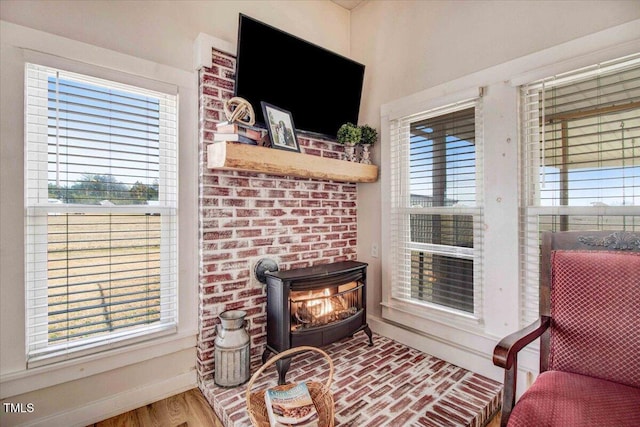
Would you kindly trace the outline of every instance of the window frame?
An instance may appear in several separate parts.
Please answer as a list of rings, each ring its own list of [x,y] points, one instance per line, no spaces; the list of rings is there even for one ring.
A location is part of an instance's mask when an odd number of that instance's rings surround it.
[[[2,143],[0,191],[4,202],[0,204],[0,225],[2,237],[0,319],[2,330],[0,338],[3,355],[0,368],[0,387],[3,396],[15,396],[46,388],[55,392],[56,386],[75,381],[89,381],[92,376],[106,374],[111,378],[125,379],[133,366],[139,372],[149,372],[156,385],[167,380],[178,387],[193,387],[196,383],[195,363],[198,326],[198,301],[197,286],[189,285],[198,282],[198,175],[200,168],[198,145],[198,77],[190,62],[181,68],[169,64],[133,56],[6,22],[0,25],[2,93]],[[24,65],[27,61],[38,63],[133,84],[142,79],[153,84],[148,89],[177,88],[180,103],[178,128],[179,144],[179,227],[178,238],[179,314],[178,333],[38,368],[26,369],[25,348],[24,199]],[[175,369],[160,373],[148,371],[154,366],[169,361]],[[138,396],[152,388],[146,386],[133,392]]]
[[[551,219],[560,229],[577,230],[586,228],[604,230],[612,226],[605,224],[605,217],[611,220],[616,217],[632,217],[637,224],[639,221],[638,206],[609,206],[603,203],[598,203],[588,206],[581,204],[571,206],[568,187],[565,195],[559,197],[566,197],[565,204],[555,202],[550,205],[545,205],[540,201],[547,173],[540,170],[544,164],[546,152],[553,149],[542,150],[543,141],[538,135],[549,132],[541,123],[545,122],[545,112],[537,114],[537,108],[546,101],[544,95],[533,94],[533,90],[545,92],[549,85],[562,88],[575,84],[579,84],[589,77],[597,77],[600,73],[623,68],[628,63],[640,63],[640,54],[634,54],[617,57],[612,53],[606,58],[595,57],[591,65],[578,67],[553,75],[542,76],[538,75],[529,81],[517,79],[519,94],[519,124],[521,131],[521,216],[520,221],[521,237],[520,248],[521,266],[519,320],[520,327],[525,327],[539,317],[539,260],[541,232],[556,227],[549,224],[541,224],[546,219]],[[591,222],[584,225],[569,222],[570,217],[594,218],[598,223],[595,227]],[[624,227],[613,226],[618,229],[637,230],[638,225],[625,223]],[[570,162],[570,155],[561,163],[567,166]],[[598,103],[590,108],[597,108]]]
[[[390,182],[391,194],[388,203],[390,226],[387,232],[390,258],[390,281],[383,283],[382,314],[383,318],[401,323],[419,330],[425,330],[419,320],[411,321],[410,318],[431,320],[473,329],[480,328],[482,323],[483,242],[483,140],[482,107],[482,90],[471,89],[446,97],[438,98],[397,110],[393,114],[383,118],[383,128],[390,142]],[[396,144],[408,143],[408,135],[393,136],[407,131],[398,129],[398,124],[403,121],[407,123],[443,115],[472,107],[475,111],[475,206],[451,207],[417,207],[405,206],[398,198],[399,194],[406,196],[409,179],[408,166],[408,149],[400,161],[393,160],[398,150]],[[407,286],[398,283],[398,277],[403,269],[396,260],[403,257],[399,245],[409,248],[426,249],[436,254],[474,260],[473,265],[474,272],[473,287],[473,313],[463,311],[435,303],[398,297],[397,290]],[[409,232],[411,214],[450,215],[458,216],[465,215],[473,217],[474,248],[411,243]],[[398,239],[398,230],[404,235],[409,235],[409,240]]]
[[[37,178],[30,177],[29,151],[33,143],[29,134],[29,119],[25,119],[25,308],[27,370],[63,361],[100,353],[106,350],[128,346],[152,339],[176,334],[178,330],[178,226],[177,212],[179,192],[177,169],[179,152],[178,141],[179,116],[178,103],[178,87],[172,84],[166,84],[144,78],[106,70],[84,64],[78,64],[62,60],[50,61],[49,55],[33,54],[34,58],[25,58],[25,82],[29,75],[29,64],[39,64],[43,67],[56,69],[80,76],[82,81],[111,82],[117,86],[123,85],[166,94],[175,99],[175,108],[168,114],[173,114],[175,126],[167,129],[168,141],[161,141],[161,151],[167,150],[167,142],[172,148],[158,159],[164,170],[161,174],[160,185],[173,187],[160,202],[158,206],[142,205],[102,206],[48,203],[48,183],[46,162],[39,162],[44,164],[43,177]],[[161,214],[161,262],[166,262],[161,285],[161,304],[166,304],[169,297],[170,312],[169,319],[163,313],[160,324],[153,324],[126,332],[118,332],[88,339],[83,342],[50,346],[42,343],[32,347],[30,343],[30,335],[35,341],[47,336],[46,323],[38,325],[34,320],[44,309],[35,307],[30,303],[39,297],[45,297],[46,287],[47,278],[34,273],[35,267],[30,270],[30,265],[47,264],[47,233],[34,233],[37,228],[47,228],[48,215],[58,215],[67,213],[112,215],[124,213],[142,215]],[[46,156],[47,142],[35,142],[36,150],[34,163]],[[25,86],[25,111],[33,106],[29,104],[27,89]],[[167,162],[167,152],[172,159]]]

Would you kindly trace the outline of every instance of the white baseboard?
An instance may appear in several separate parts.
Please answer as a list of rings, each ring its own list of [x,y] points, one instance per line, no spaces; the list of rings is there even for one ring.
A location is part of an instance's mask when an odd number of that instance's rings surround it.
[[[133,389],[86,405],[31,421],[20,425],[32,427],[68,427],[72,426],[83,427],[106,419],[188,390],[197,387],[197,379],[195,369],[188,372],[172,378]]]
[[[437,336],[425,334],[396,325],[374,316],[368,316],[368,323],[373,331],[379,334],[390,338],[408,346],[424,352],[461,367],[501,382],[504,374],[503,370],[493,365],[492,360],[493,340],[489,340],[491,345],[489,352],[487,340],[475,336],[473,340],[465,334],[456,337],[459,342],[452,342]],[[476,348],[468,347],[476,343]]]
[[[405,345],[439,358],[448,362],[502,383],[504,379],[504,370],[493,365],[491,351],[468,348],[463,342],[459,343],[450,342],[444,339],[428,335],[390,323],[379,317],[373,316],[367,316],[367,321],[373,332],[390,338]],[[517,385],[516,389],[518,398],[529,387],[537,375],[539,368],[539,355],[537,347],[522,349],[519,354],[518,365]]]

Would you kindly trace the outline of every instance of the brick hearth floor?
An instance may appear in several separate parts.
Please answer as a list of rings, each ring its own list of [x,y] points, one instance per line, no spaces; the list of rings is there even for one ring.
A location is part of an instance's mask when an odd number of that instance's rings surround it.
[[[331,389],[334,395],[336,426],[344,427],[385,426],[395,427],[418,426],[484,426],[500,408],[502,384],[456,366],[387,338],[374,334],[374,346],[369,348],[365,333],[358,333],[353,338],[340,341],[323,348],[333,360],[335,370]],[[245,403],[246,385],[233,388],[219,388],[212,381],[203,385],[203,393],[226,427],[245,427],[251,425]],[[312,380],[326,382],[328,367],[322,356],[317,353],[307,353],[293,357],[287,377],[288,382]],[[277,374],[274,367],[269,367],[253,385],[254,390],[277,384]],[[257,358],[253,361],[252,372],[257,370],[261,361]]]

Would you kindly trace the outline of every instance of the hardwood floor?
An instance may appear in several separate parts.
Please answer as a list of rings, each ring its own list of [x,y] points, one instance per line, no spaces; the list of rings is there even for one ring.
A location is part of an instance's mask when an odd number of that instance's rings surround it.
[[[485,427],[500,427],[501,418],[501,414],[499,411],[498,414],[495,415]]]
[[[145,406],[88,426],[89,427],[198,427],[204,426],[224,427],[198,388],[194,388],[185,392]]]

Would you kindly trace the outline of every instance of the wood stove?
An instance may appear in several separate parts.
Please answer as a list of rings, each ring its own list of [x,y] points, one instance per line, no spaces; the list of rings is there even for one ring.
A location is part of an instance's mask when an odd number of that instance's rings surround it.
[[[366,269],[368,264],[354,261],[346,261],[312,267],[285,271],[266,271],[264,275],[267,287],[267,345],[261,359],[264,364],[271,353],[278,353],[293,347],[308,345],[319,347],[327,345],[345,337],[351,336],[360,331],[364,331],[369,338],[369,346],[373,345],[372,334],[366,320]],[[280,384],[284,384],[286,373],[289,367],[290,358],[276,362]]]

